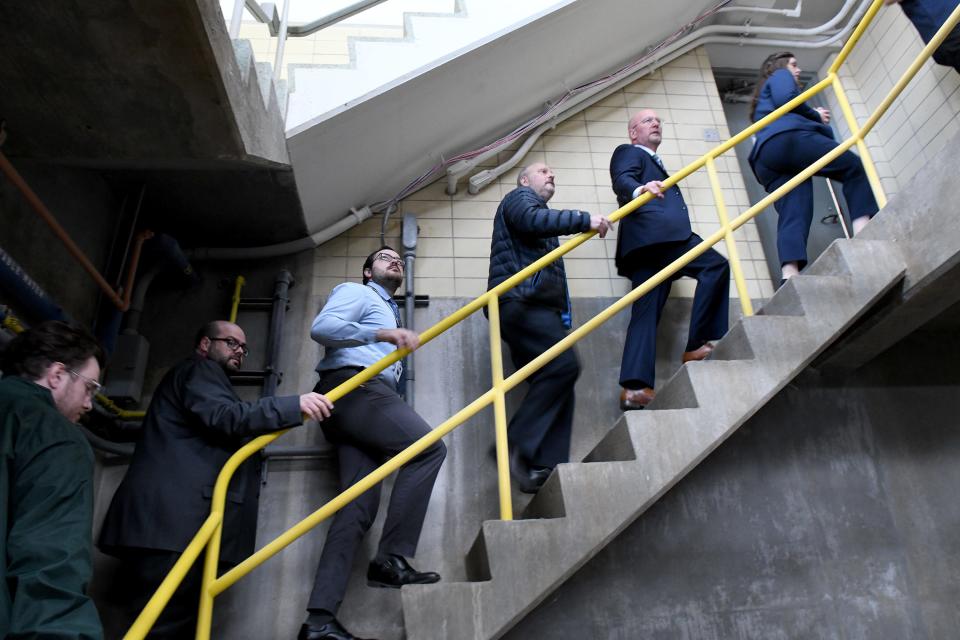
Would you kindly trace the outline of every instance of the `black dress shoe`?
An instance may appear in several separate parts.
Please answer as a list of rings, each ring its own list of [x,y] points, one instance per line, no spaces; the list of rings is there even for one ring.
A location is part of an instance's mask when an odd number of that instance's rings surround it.
[[[440,579],[440,574],[433,572],[420,572],[415,570],[406,559],[398,555],[390,555],[386,560],[380,561],[375,560],[370,563],[367,574],[368,586],[388,588],[399,588],[407,584],[426,584],[437,583]]]
[[[544,484],[552,472],[552,468],[542,467],[532,468],[527,472],[527,482],[518,486],[521,491],[527,493],[537,493]]]
[[[523,493],[534,494],[543,486],[552,471],[552,468],[542,467],[532,467],[520,459],[518,455],[513,455],[510,459],[510,471],[518,489]]]
[[[302,625],[298,634],[297,640],[375,640],[361,638],[354,636],[348,631],[335,619],[325,624],[318,626],[312,626],[306,623]]]

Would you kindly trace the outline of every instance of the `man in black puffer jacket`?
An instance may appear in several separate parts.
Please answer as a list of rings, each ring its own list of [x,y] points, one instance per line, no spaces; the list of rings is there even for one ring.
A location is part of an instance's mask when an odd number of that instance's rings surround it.
[[[488,290],[558,247],[557,236],[595,230],[602,239],[612,225],[605,217],[581,211],[549,209],[546,204],[555,192],[554,172],[544,163],[534,163],[524,169],[518,177],[518,188],[508,193],[499,206],[494,220]],[[556,464],[568,461],[574,402],[573,386],[579,374],[579,364],[574,350],[567,350],[528,378],[529,390],[523,402],[511,420],[508,428],[511,448],[511,470],[522,492],[534,493],[541,487]],[[546,267],[500,297],[501,335],[510,347],[512,361],[518,370],[564,337],[571,325],[570,302],[562,258]]]

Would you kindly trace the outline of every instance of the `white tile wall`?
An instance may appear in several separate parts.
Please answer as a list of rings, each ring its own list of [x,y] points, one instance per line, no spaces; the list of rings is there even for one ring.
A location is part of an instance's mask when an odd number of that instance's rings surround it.
[[[939,66],[929,59],[911,83],[894,103],[867,138],[867,146],[875,162],[888,199],[903,188],[908,188],[915,175],[949,138],[960,130],[960,76],[951,68]],[[838,74],[859,124],[863,125],[922,49],[923,43],[912,25],[897,5],[882,9]],[[841,137],[851,134],[832,92],[826,94],[835,116],[834,120]],[[821,68],[821,76],[825,75],[833,57]]]
[[[618,209],[607,169],[614,147],[627,141],[627,123],[631,114],[643,107],[656,108],[666,123],[661,153],[668,170],[677,171],[715,145],[704,140],[704,129],[717,129],[723,139],[730,136],[707,54],[700,49],[682,57],[563,122],[537,142],[520,164],[545,161],[557,172],[557,191],[549,206],[609,214]],[[399,221],[404,213],[416,213],[420,227],[416,281],[417,292],[434,296],[475,296],[485,291],[493,216],[502,197],[514,188],[519,166],[475,196],[467,194],[465,184],[454,197],[446,195],[444,181],[436,182],[405,199],[385,235],[388,243],[399,247]],[[630,289],[628,280],[617,276],[613,265],[616,243],[616,230],[605,239],[593,238],[565,257],[571,294],[576,297],[620,296]],[[380,215],[352,230],[345,251],[342,245],[320,247],[317,274],[323,285],[336,284],[332,276],[338,272],[359,280],[362,251],[373,252],[379,245]],[[755,226],[750,222],[735,234],[751,297],[766,297],[773,294]],[[705,237],[719,228],[715,204],[705,169],[689,176],[681,186],[690,209],[694,231]],[[728,155],[716,161],[729,217],[733,218],[748,207],[748,199],[737,163]],[[683,279],[673,285],[673,296],[692,297],[695,282]],[[498,162],[506,161],[514,151],[500,152]],[[716,250],[726,255],[727,249],[721,241]],[[737,295],[731,282],[731,296]],[[338,259],[345,265],[336,267]]]

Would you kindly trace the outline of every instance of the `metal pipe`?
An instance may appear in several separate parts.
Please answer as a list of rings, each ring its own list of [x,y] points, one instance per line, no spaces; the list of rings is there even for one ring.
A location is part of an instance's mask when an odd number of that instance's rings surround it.
[[[831,20],[816,27],[806,29],[721,25],[709,26],[690,33],[667,46],[664,50],[651,59],[650,63],[611,84],[594,88],[572,97],[562,109],[553,114],[553,119],[559,119],[575,110],[579,110],[592,105],[663,65],[700,46],[715,43],[763,46],[791,46],[797,48],[812,48],[829,46],[850,31],[872,0],[862,0],[850,22],[837,34],[811,44],[800,41],[786,41],[766,39],[743,40],[742,35],[773,34],[805,37],[825,32],[831,29],[845,17],[856,0],[845,0],[844,5]],[[493,147],[473,158],[456,163],[447,169],[447,194],[456,193],[458,181],[481,162],[498,154],[507,143]],[[469,179],[475,192],[490,182],[485,178],[489,175],[501,175],[516,165],[522,158],[515,154],[510,160],[496,167],[479,172]],[[542,135],[543,130],[539,128],[529,135],[533,138],[531,145]],[[731,33],[739,37],[731,38],[714,34]]]
[[[843,213],[832,182],[828,177],[826,183],[829,193],[834,205],[837,217],[839,221],[845,238],[850,239],[851,237],[843,215]]]
[[[132,297],[130,307],[127,312],[123,332],[125,334],[134,334],[139,333],[139,326],[147,292],[156,276],[164,269],[162,263],[157,263],[141,275],[134,290],[134,294]]]
[[[241,293],[242,289],[245,284],[245,279],[242,275],[238,275],[235,282],[234,292],[232,298],[231,312],[228,320],[232,323],[236,323],[240,301],[241,301]]]
[[[416,214],[406,213],[403,217],[401,236],[404,251],[405,273],[405,324],[407,329],[415,330],[415,266],[418,229]],[[414,353],[410,353],[405,360],[404,371],[405,383],[402,396],[411,407],[415,407],[415,376]]]
[[[284,318],[289,301],[288,290],[296,283],[292,274],[284,269],[276,276],[271,317],[268,336],[267,361],[264,368],[266,372],[261,397],[274,396],[282,375],[277,370],[277,364],[280,358],[280,351],[282,344]]]
[[[282,65],[284,54],[285,44],[288,34],[288,20],[289,8],[292,0],[284,0],[284,3],[278,37],[278,41],[274,64],[274,73],[278,78],[282,76]]]
[[[133,455],[135,447],[134,443],[117,443],[106,439],[92,432],[81,424],[76,425],[92,447],[99,450],[107,453],[129,457]]]
[[[505,173],[522,160],[541,136],[548,131],[555,129],[558,122],[558,118],[551,118],[548,122],[544,123],[531,133],[517,151],[504,163],[492,169],[483,171],[471,176],[468,182],[468,193],[475,195],[484,187]]]
[[[261,456],[265,462],[269,460],[280,459],[331,459],[335,458],[335,451],[329,447],[305,446],[271,446],[263,449]]]
[[[133,216],[133,218],[130,223],[129,232],[127,236],[118,273],[122,274],[127,264],[127,261],[130,256],[131,245],[134,240],[137,224],[145,193],[145,184],[141,186]],[[107,261],[108,265],[112,264],[112,258]],[[125,205],[121,210],[122,212],[125,208]]]
[[[11,313],[8,306],[4,305],[0,305],[0,327],[14,334],[22,333],[25,329],[21,322]]]
[[[134,254],[129,267],[127,278],[127,287],[122,298],[104,278],[58,222],[33,190],[27,184],[2,152],[0,152],[0,170],[20,191],[31,207],[51,229],[66,247],[68,251],[91,277],[105,294],[120,310],[124,311],[129,307],[130,295],[130,290],[136,270],[139,257],[139,248],[135,247]],[[153,234],[149,231],[141,231],[140,244]]]
[[[33,317],[44,320],[52,319],[71,322],[69,315],[56,303],[52,299],[39,284],[35,282],[13,258],[4,250],[0,247],[0,286],[24,308],[20,309]]]
[[[326,27],[337,23],[382,3],[387,0],[363,0],[336,11],[307,24],[294,26],[289,28],[289,35],[296,37],[301,37],[309,35]]]
[[[733,12],[762,13],[768,14],[783,15],[783,16],[797,18],[801,16],[802,8],[802,0],[797,0],[797,6],[793,9],[779,9],[762,7],[746,6],[729,6],[718,9],[716,13]]]
[[[133,290],[124,324],[123,334],[135,334],[139,332],[139,325],[147,293],[155,277],[171,264],[178,270],[180,274],[190,279],[196,279],[197,275],[181,248],[175,239],[165,234],[157,234],[153,243],[158,251],[162,251],[161,258],[145,272],[141,276]],[[136,256],[139,260],[139,248]]]
[[[336,223],[304,238],[288,242],[258,247],[236,248],[196,248],[185,252],[188,257],[193,260],[246,260],[279,257],[314,248],[338,236],[353,227],[360,224],[372,216],[371,208],[367,206],[358,209],[351,209],[350,214]]]
[[[97,394],[96,399],[101,406],[119,418],[125,420],[142,420],[145,416],[146,410],[125,410],[120,407],[109,398],[102,394]]]

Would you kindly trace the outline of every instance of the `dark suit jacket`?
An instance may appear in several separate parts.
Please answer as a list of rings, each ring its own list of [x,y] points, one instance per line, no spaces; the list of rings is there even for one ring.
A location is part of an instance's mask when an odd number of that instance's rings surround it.
[[[228,458],[253,436],[300,424],[302,420],[297,396],[263,398],[255,402],[243,402],[238,398],[221,366],[204,358],[192,356],[170,370],[156,389],[143,424],[143,430],[129,469],[110,506],[100,535],[99,546],[104,552],[122,556],[129,548],[182,552],[209,514],[212,491],[217,475]],[[259,484],[258,462],[251,461],[241,466],[230,485],[227,497],[221,559],[235,565],[254,549]]]
[[[692,233],[687,207],[679,188],[675,185],[666,192],[664,199],[653,198],[649,202],[621,220],[619,225],[615,263],[619,274],[628,277],[631,271],[630,262],[631,255],[647,246],[667,242],[687,240]],[[624,144],[616,148],[611,159],[610,172],[613,188],[621,207],[633,200],[633,192],[639,187],[653,180],[664,181],[669,175],[659,167],[647,151],[632,144]]]
[[[754,146],[749,157],[751,168],[755,165],[757,156],[765,142],[774,136],[787,131],[813,131],[833,139],[833,130],[827,125],[823,124],[819,113],[807,104],[803,103],[771,124],[763,128],[756,134]],[[800,94],[800,90],[788,69],[778,69],[766,79],[760,91],[753,119],[755,122],[768,115]]]
[[[914,25],[925,43],[930,41],[958,4],[958,0],[903,0],[900,5],[906,15]],[[955,28],[951,35],[957,33]]]

